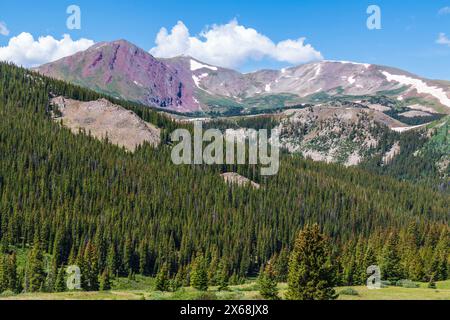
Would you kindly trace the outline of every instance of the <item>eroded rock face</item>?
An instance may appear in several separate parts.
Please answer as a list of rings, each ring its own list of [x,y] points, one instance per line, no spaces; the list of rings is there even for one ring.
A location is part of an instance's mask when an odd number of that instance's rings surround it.
[[[58,108],[60,115],[54,119],[62,122],[63,125],[71,129],[75,134],[79,133],[80,129],[99,139],[103,139],[107,137],[111,143],[125,148],[130,151],[134,151],[137,146],[147,142],[155,147],[160,144],[160,130],[151,124],[144,121],[131,111],[127,110],[120,106],[113,104],[105,99],[101,99],[94,101],[85,102],[59,97],[51,99],[51,103]]]
[[[249,179],[238,174],[239,173],[231,172],[227,172],[229,173],[225,173],[221,174],[221,176],[225,181],[226,182],[230,184],[235,184],[239,186],[250,186],[255,189],[260,189],[260,185]]]
[[[357,165],[362,161],[370,149],[378,146],[380,126],[393,127],[397,125],[403,125],[398,121],[393,119],[381,112],[369,109],[333,107],[325,105],[296,110],[289,110],[284,113],[286,117],[281,122],[279,129],[281,133],[281,145],[290,152],[294,153],[298,152],[315,161],[336,162],[349,166]]]
[[[147,52],[124,40],[119,40],[114,42],[97,44],[87,50],[40,67],[36,70],[45,75],[77,84],[126,100],[134,101],[152,106],[185,112],[196,110],[197,104],[193,98],[192,78],[183,78],[177,70],[166,64],[156,59]]]

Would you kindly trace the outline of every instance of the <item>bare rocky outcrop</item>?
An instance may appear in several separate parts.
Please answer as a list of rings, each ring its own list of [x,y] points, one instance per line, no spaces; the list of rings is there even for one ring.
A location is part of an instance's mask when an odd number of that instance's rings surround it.
[[[147,142],[154,146],[160,145],[160,130],[151,124],[144,121],[133,112],[112,103],[105,99],[101,99],[94,101],[85,102],[69,99],[62,97],[55,97],[50,102],[56,107],[59,112],[56,112],[55,120],[62,121],[63,125],[71,129],[75,134],[82,130],[99,139],[103,139],[107,137],[111,143],[125,148],[130,151],[134,151],[137,146]]]
[[[229,173],[225,173],[221,174],[221,176],[225,181],[226,182],[230,184],[235,184],[239,186],[250,186],[255,189],[260,189],[260,185],[249,179],[234,172],[227,172]]]
[[[285,117],[279,124],[281,145],[291,152],[297,152],[315,161],[336,162],[349,166],[358,165],[364,158],[368,150],[376,147],[379,143],[378,129],[382,126],[394,127],[403,125],[402,123],[379,111],[368,109],[349,107],[345,108],[326,105],[322,105],[306,108],[288,110],[284,112]]]
[[[384,153],[386,154],[382,157],[383,164],[387,164],[391,162],[400,152],[401,151],[400,144],[397,140],[388,152]]]

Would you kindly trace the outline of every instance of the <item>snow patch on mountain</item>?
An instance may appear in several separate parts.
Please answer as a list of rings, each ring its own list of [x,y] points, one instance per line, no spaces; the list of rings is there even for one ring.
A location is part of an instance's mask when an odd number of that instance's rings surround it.
[[[205,68],[215,71],[219,70],[217,69],[219,68],[215,67],[209,65],[203,64],[195,60],[191,59],[190,63],[191,65],[191,71],[194,71]]]
[[[371,65],[372,64],[362,63],[347,61],[338,61],[330,60],[326,60],[326,62],[331,62],[345,64],[357,65],[364,66],[367,70]]]
[[[351,76],[347,78],[347,80],[350,84],[354,84],[356,81],[355,77],[353,76]]]
[[[207,77],[210,74],[206,73],[204,73],[198,76],[193,75],[192,77],[195,84],[199,89],[200,87],[200,83],[202,79]]]
[[[419,79],[415,79],[407,76],[401,75],[393,75],[385,71],[381,72],[386,78],[390,82],[394,81],[404,85],[410,86],[417,90],[418,93],[428,94],[433,96],[439,100],[444,106],[450,107],[450,99],[442,88],[431,86]]]

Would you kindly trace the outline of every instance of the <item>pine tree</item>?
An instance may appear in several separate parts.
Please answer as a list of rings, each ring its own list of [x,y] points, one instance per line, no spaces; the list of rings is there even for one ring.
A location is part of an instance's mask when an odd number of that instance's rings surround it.
[[[118,259],[116,251],[115,246],[114,244],[111,244],[108,251],[107,258],[107,267],[110,272],[111,272],[113,277],[118,276],[119,270],[119,266]]]
[[[79,253],[84,253],[79,255],[78,264],[81,270],[81,285],[83,290],[88,291],[99,291],[99,283],[98,279],[99,275],[98,268],[98,259],[97,252],[92,244],[88,242],[83,252],[81,249]]]
[[[334,270],[330,262],[330,247],[329,242],[326,236],[320,233],[320,227],[316,224],[312,226],[306,226],[299,234],[295,242],[294,248],[290,256],[288,280],[288,287],[287,298],[291,300],[324,300],[335,299],[337,296],[333,287],[336,283]]]
[[[219,261],[216,252],[214,252],[213,256],[209,265],[208,272],[208,284],[211,286],[216,286],[217,284],[217,274]]]
[[[165,291],[169,291],[169,274],[168,267],[167,263],[164,263],[157,275],[155,281],[155,290],[165,292]]]
[[[100,290],[102,291],[106,291],[111,290],[111,284],[110,280],[109,271],[106,269],[105,269],[102,274],[100,280]]]
[[[0,254],[0,293],[8,289],[8,272],[6,255],[4,255]]]
[[[45,291],[48,292],[53,292],[55,289],[56,280],[58,271],[58,269],[55,264],[56,263],[52,263],[52,265],[48,271],[45,284]]]
[[[19,292],[19,284],[17,270],[17,259],[16,254],[17,253],[13,252],[9,255],[8,260],[7,266],[8,278],[8,289],[14,292]]]
[[[387,241],[383,249],[380,264],[381,273],[382,279],[387,280],[391,282],[396,282],[402,278],[401,261],[400,256],[398,252],[398,235],[392,232],[389,236]]]
[[[277,277],[277,281],[280,282],[286,282],[287,280],[288,271],[289,257],[289,251],[287,248],[283,248],[278,256],[276,256],[274,268],[275,268],[275,273]]]
[[[366,284],[368,276],[367,273],[367,268],[373,265],[377,265],[377,261],[375,253],[375,251],[372,246],[372,245],[369,244],[364,254],[363,263],[362,261],[361,267],[359,271],[359,284],[363,284],[362,285]]]
[[[208,277],[207,273],[206,264],[204,257],[202,254],[198,254],[196,258],[193,263],[192,269],[190,274],[190,278],[191,286],[198,290],[203,291],[207,291],[208,289]]]
[[[276,276],[272,261],[269,261],[265,267],[261,268],[260,274],[258,278],[259,291],[262,297],[267,300],[279,300]]]
[[[143,243],[141,243],[139,247],[139,273],[142,275],[147,275],[148,273],[147,263],[148,261],[148,253],[146,245]]]
[[[175,292],[179,290],[182,286],[183,281],[182,280],[180,277],[180,273],[176,273],[178,274],[174,278],[169,281],[170,283],[170,290],[173,292]]]
[[[66,272],[64,267],[60,267],[62,268],[59,268],[56,280],[55,287],[55,291],[58,292],[62,292],[66,291],[67,288],[65,276]]]
[[[224,291],[228,290],[229,278],[226,262],[224,261],[223,261],[219,263],[219,267],[218,268],[216,277],[217,281],[218,289],[220,291]]]
[[[449,248],[450,242],[448,238],[448,232],[444,229],[441,234],[438,242],[436,246],[432,261],[432,268],[431,272],[433,273],[435,281],[442,281],[447,280],[448,274],[448,268]]]
[[[41,291],[43,288],[45,283],[46,277],[44,258],[44,255],[41,248],[41,244],[37,237],[35,238],[35,242],[29,254],[28,259],[27,278],[28,276],[28,288],[27,288],[30,292],[34,292]]]

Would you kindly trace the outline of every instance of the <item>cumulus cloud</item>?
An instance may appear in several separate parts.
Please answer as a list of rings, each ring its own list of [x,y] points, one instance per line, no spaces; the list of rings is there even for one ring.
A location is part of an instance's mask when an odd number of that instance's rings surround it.
[[[2,21],[0,21],[0,35],[7,36],[8,36],[10,32],[7,27],[6,23]]]
[[[83,38],[75,41],[71,39],[70,35],[65,34],[60,41],[51,36],[39,37],[36,41],[31,34],[24,32],[10,39],[8,45],[0,48],[0,60],[7,61],[26,67],[34,67],[45,63],[52,62],[59,59],[73,54],[80,51],[85,50],[94,44],[94,41]]]
[[[450,40],[446,35],[445,33],[440,33],[437,40],[436,41],[437,44],[445,45],[450,46]]]
[[[445,15],[450,14],[450,7],[446,6],[448,7],[444,7],[439,10],[438,14],[441,15]]]
[[[150,53],[157,57],[169,58],[181,55],[189,55],[201,61],[215,65],[231,68],[239,67],[249,60],[259,60],[267,58],[282,62],[287,62],[292,64],[296,64],[323,59],[321,53],[313,48],[310,44],[305,44],[305,38],[299,38],[294,40],[290,39],[275,43],[271,39],[252,28],[248,28],[239,24],[236,19],[224,25],[214,25],[206,29],[197,36],[191,36],[189,30],[182,21],[178,22],[169,33],[166,28],[161,28],[156,38],[155,42],[156,46],[151,49]]]

